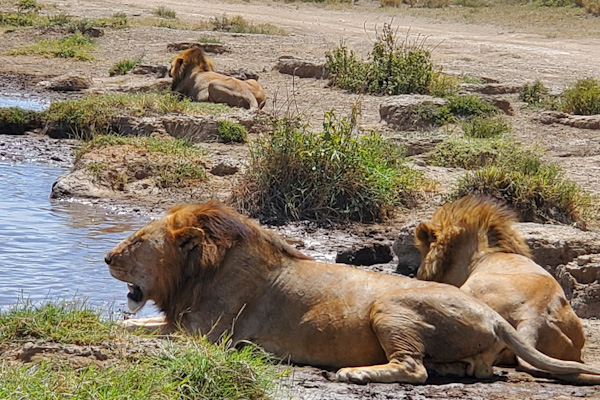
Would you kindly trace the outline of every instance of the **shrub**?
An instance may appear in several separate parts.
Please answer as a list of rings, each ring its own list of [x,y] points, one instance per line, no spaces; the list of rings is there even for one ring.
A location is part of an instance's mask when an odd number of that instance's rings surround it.
[[[428,92],[431,95],[436,97],[449,98],[457,95],[460,89],[460,83],[462,83],[462,79],[458,77],[449,75],[439,72],[433,74],[429,85]]]
[[[163,6],[160,6],[152,12],[158,17],[170,19],[175,19],[176,17],[176,12]]]
[[[218,31],[237,33],[265,34],[276,35],[286,33],[282,29],[270,24],[253,24],[249,22],[240,15],[237,15],[230,17],[224,14],[220,17],[214,17],[211,23],[213,30]]]
[[[429,122],[433,127],[441,126],[446,124],[455,122],[456,120],[455,116],[454,116],[446,105],[440,106],[430,103],[425,102],[418,105],[414,112],[418,115],[421,120]]]
[[[6,108],[0,108],[0,132],[3,134],[23,134],[26,130],[31,129],[40,124],[40,118],[38,112],[26,110],[15,107],[10,107]]]
[[[509,132],[510,132],[511,128],[508,122],[503,117],[475,117],[470,120],[463,122],[462,127],[464,134],[466,137],[487,139],[492,138],[500,137]]]
[[[588,78],[586,79],[582,79],[576,82],[575,85],[565,90],[561,98],[560,107],[561,111],[579,115],[589,115],[600,114],[600,82],[592,78]]]
[[[539,80],[536,80],[532,83],[528,83],[524,84],[520,91],[519,98],[530,105],[534,105],[535,106],[540,105],[546,102],[548,98],[549,94],[548,88]]]
[[[218,135],[220,139],[224,143],[230,143],[234,142],[239,143],[245,143],[247,136],[247,129],[242,125],[238,123],[233,122],[229,120],[220,120],[218,123]]]
[[[467,95],[465,96],[455,96],[450,98],[446,106],[453,115],[459,117],[486,116],[493,115],[498,111],[496,107],[489,103],[483,100],[478,95]]]
[[[343,44],[332,52],[326,52],[326,69],[333,77],[333,82],[336,86],[356,92],[361,92],[391,95],[428,92],[430,83],[435,74],[431,60],[430,51],[425,48],[422,40],[411,44],[406,39],[398,45],[396,35],[390,24],[384,24],[383,31],[379,34],[367,61],[365,62],[357,59],[352,51],[348,50]]]
[[[139,64],[140,60],[121,60],[112,66],[109,70],[109,76],[122,75],[124,75],[132,69],[138,64]]]
[[[326,112],[322,132],[311,132],[297,120],[275,120],[271,129],[250,146],[251,161],[241,189],[234,197],[239,206],[265,221],[281,223],[290,220],[315,220],[321,222],[345,221],[352,220],[368,222],[384,219],[398,206],[408,206],[413,204],[418,192],[428,187],[428,183],[419,172],[405,166],[403,149],[374,132],[367,133],[363,136],[356,129],[356,114],[339,119],[333,112]]]

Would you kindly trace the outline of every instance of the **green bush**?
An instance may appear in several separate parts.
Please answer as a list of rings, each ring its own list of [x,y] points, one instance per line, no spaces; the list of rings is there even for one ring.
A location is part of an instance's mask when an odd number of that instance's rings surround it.
[[[326,112],[322,132],[311,132],[297,120],[274,120],[271,130],[250,145],[251,161],[242,186],[235,198],[239,206],[264,221],[282,223],[291,220],[314,220],[320,223],[351,220],[368,222],[381,220],[390,215],[395,207],[412,205],[420,192],[428,187],[428,183],[419,172],[404,165],[404,154],[403,149],[374,132],[365,133],[356,131],[356,117],[354,113],[349,117],[339,118],[332,112]]]
[[[109,70],[109,76],[122,75],[124,75],[136,66],[141,61],[137,60],[132,60],[126,59],[128,60],[122,60],[113,65]]]
[[[218,123],[218,135],[220,139],[223,143],[245,143],[247,136],[247,129],[242,125],[229,120],[220,120]]]
[[[465,137],[480,138],[484,139],[500,137],[507,133],[511,130],[510,124],[502,117],[491,117],[488,116],[484,117],[475,117],[462,123],[462,127]]]
[[[560,106],[561,111],[579,115],[589,115],[600,114],[600,82],[593,78],[588,78],[579,80],[571,87],[564,91],[561,99]]]
[[[399,44],[390,24],[384,24],[383,31],[377,38],[366,62],[357,59],[354,53],[350,51],[342,44],[331,52],[326,53],[326,71],[333,76],[333,83],[338,87],[360,93],[364,92],[369,93],[393,95],[415,93],[428,93],[430,84],[435,74],[429,50],[424,47],[423,41],[410,44],[406,39]]]
[[[452,115],[459,117],[464,117],[487,116],[492,115],[498,112],[497,108],[491,104],[485,101],[476,95],[468,95],[464,96],[455,96],[448,99],[447,107]]]
[[[520,91],[519,98],[530,105],[536,106],[544,104],[548,100],[549,94],[548,88],[539,80],[536,80],[532,83],[528,83],[524,84]]]

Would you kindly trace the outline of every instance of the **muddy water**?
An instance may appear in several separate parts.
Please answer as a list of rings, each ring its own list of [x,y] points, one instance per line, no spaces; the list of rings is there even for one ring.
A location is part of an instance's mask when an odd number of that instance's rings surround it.
[[[57,177],[68,171],[54,166],[0,161],[0,308],[23,300],[39,301],[82,298],[94,305],[119,315],[119,310],[126,309],[126,285],[111,277],[103,260],[104,254],[127,235],[148,222],[147,218],[111,214],[106,209],[90,204],[52,200],[48,198],[52,184]],[[144,314],[157,313],[153,307],[146,307]]]

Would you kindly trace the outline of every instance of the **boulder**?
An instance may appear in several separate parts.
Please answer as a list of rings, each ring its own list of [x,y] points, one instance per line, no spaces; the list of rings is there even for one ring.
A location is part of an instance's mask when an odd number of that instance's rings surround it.
[[[83,90],[88,89],[92,86],[92,82],[91,78],[83,76],[71,74],[66,74],[51,79],[47,81],[43,81],[38,84],[44,87],[49,90],[58,91],[79,91]]]
[[[438,98],[426,95],[398,95],[386,98],[380,106],[379,111],[381,119],[388,124],[400,130],[410,130],[408,131],[427,129],[433,127],[433,122],[423,118],[423,116],[419,109],[425,107],[441,107],[445,105],[447,100],[442,98]]]
[[[138,64],[131,69],[130,73],[137,75],[154,75],[159,78],[163,78],[167,76],[168,71],[168,67],[164,65]]]
[[[336,262],[341,263],[360,266],[367,266],[387,263],[391,261],[393,257],[391,253],[390,247],[384,244],[375,242],[373,243],[369,243],[362,245],[357,245],[349,249],[338,252],[336,258]]]
[[[328,74],[325,70],[325,62],[318,62],[310,60],[299,59],[292,56],[281,56],[279,59],[275,67],[280,73],[296,76],[302,78],[309,78],[322,79],[327,78]]]

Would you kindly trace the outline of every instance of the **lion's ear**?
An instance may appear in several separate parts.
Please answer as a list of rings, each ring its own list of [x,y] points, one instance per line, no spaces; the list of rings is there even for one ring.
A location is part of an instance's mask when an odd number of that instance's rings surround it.
[[[430,224],[422,222],[415,228],[415,235],[414,233],[415,241],[415,245],[423,245],[430,246],[428,245],[436,240],[436,232]]]
[[[181,69],[184,62],[184,59],[180,57],[177,57],[173,62],[173,66],[171,70],[171,75],[173,76],[178,73]]]
[[[173,238],[174,236],[176,242],[182,250],[189,252],[196,247],[202,245],[205,237],[205,232],[201,228],[193,227],[186,227],[172,232]]]

